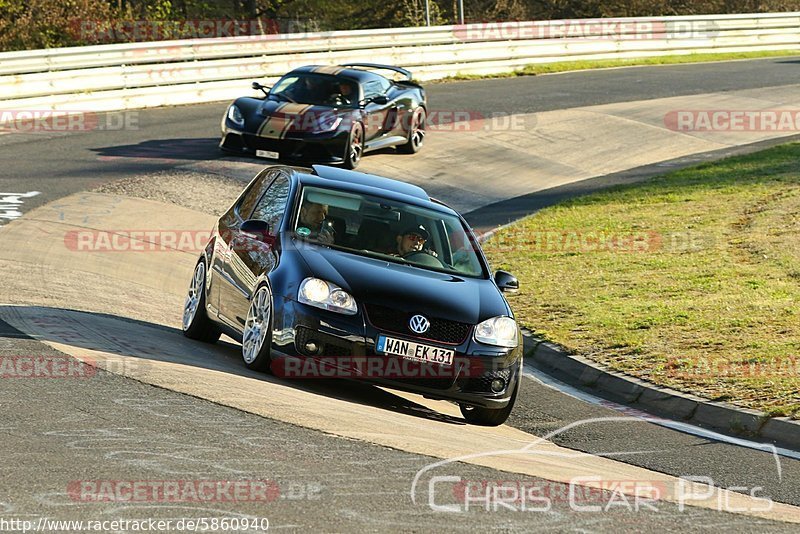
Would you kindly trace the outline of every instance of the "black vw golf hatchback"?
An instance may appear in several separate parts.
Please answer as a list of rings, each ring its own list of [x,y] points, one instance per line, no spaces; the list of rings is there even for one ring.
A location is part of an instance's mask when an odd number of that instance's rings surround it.
[[[222,332],[242,342],[243,362],[251,369],[267,371],[289,378],[351,378],[458,403],[466,420],[473,424],[500,425],[509,417],[521,382],[522,346],[520,331],[502,292],[519,288],[516,278],[502,270],[492,273],[471,229],[457,212],[432,198],[420,187],[386,178],[323,166],[309,168],[267,167],[256,176],[229,210],[219,219],[204,252],[197,262],[184,306],[183,333],[190,338],[215,343]]]

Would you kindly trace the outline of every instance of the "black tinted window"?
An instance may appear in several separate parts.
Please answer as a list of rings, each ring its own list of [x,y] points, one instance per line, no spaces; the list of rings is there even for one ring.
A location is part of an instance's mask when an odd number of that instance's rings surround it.
[[[364,84],[364,88],[365,98],[368,99],[372,97],[385,94],[388,89],[391,85],[390,81],[383,79],[376,79],[368,81]]]
[[[247,220],[253,212],[257,202],[263,195],[278,173],[277,171],[270,171],[259,175],[238,204],[237,211],[240,218]]]
[[[259,202],[250,218],[255,219],[262,220],[268,223],[271,232],[276,232],[287,204],[290,186],[290,181],[283,176],[279,175]]]

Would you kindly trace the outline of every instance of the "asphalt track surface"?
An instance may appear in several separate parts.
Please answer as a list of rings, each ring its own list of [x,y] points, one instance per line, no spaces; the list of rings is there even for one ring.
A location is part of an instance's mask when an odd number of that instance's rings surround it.
[[[97,380],[77,381],[3,380],[0,398],[6,438],[0,442],[4,458],[0,505],[4,517],[177,517],[200,517],[196,506],[121,507],[106,503],[77,503],[54,493],[91,472],[94,479],[247,478],[276,480],[282,491],[277,501],[242,506],[219,503],[207,515],[231,515],[235,512],[272,519],[272,527],[317,528],[330,531],[352,530],[511,529],[520,527],[587,531],[679,529],[792,530],[787,526],[756,522],[753,518],[696,510],[680,512],[663,504],[659,513],[579,514],[561,502],[550,513],[436,513],[407,499],[410,477],[431,458],[350,441],[241,412],[102,372]],[[41,191],[39,195],[26,200],[23,211],[112,180],[170,169],[185,162],[219,158],[214,148],[223,103],[143,111],[138,116],[138,130],[95,132],[65,135],[29,134],[0,135],[0,190],[8,192]],[[800,61],[789,58],[769,60],[572,73],[552,76],[429,85],[429,99],[441,109],[464,109],[491,112],[527,113],[594,104],[748,88],[766,88],[796,82]],[[761,494],[785,503],[800,505],[800,461],[781,458],[779,475],[773,455],[690,436],[648,424],[632,422],[585,424],[554,439],[557,444],[670,474],[710,477],[720,487],[764,488]],[[539,435],[578,421],[619,414],[573,399],[528,379],[508,425]],[[0,325],[0,352],[12,355],[53,353],[53,349]],[[472,479],[511,480],[511,475],[466,465],[460,475]],[[363,388],[367,399],[373,388]]]

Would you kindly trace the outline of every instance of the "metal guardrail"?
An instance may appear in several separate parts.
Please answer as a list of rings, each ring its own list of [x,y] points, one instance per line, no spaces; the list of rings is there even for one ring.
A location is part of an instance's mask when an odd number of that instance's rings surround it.
[[[496,74],[539,63],[592,59],[619,59],[678,54],[772,50],[800,50],[800,12],[762,14],[606,19],[468,24],[453,26],[306,33],[106,45],[0,53],[0,110],[115,110],[227,100],[250,92],[248,81],[258,79],[269,83],[293,67],[309,64],[336,64],[346,62],[374,62],[396,64],[410,69],[420,81],[462,74]]]

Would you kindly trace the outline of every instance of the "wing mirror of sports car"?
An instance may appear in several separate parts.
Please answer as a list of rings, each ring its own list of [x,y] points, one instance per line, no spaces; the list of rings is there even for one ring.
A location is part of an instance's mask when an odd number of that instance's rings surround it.
[[[379,95],[370,99],[370,102],[376,104],[380,105],[384,105],[388,103],[388,98],[384,95]]]
[[[268,95],[268,91],[269,87],[263,85],[255,81],[253,82],[252,83],[252,89],[257,90],[261,90],[266,95]]]
[[[276,239],[275,235],[269,233],[269,226],[267,222],[261,220],[251,219],[242,223],[240,227],[240,235],[248,237],[265,243],[270,246],[274,246]]]
[[[519,288],[519,282],[517,278],[511,274],[505,271],[499,270],[494,273],[494,280],[499,289],[504,292],[507,291],[512,292],[516,292]]]

